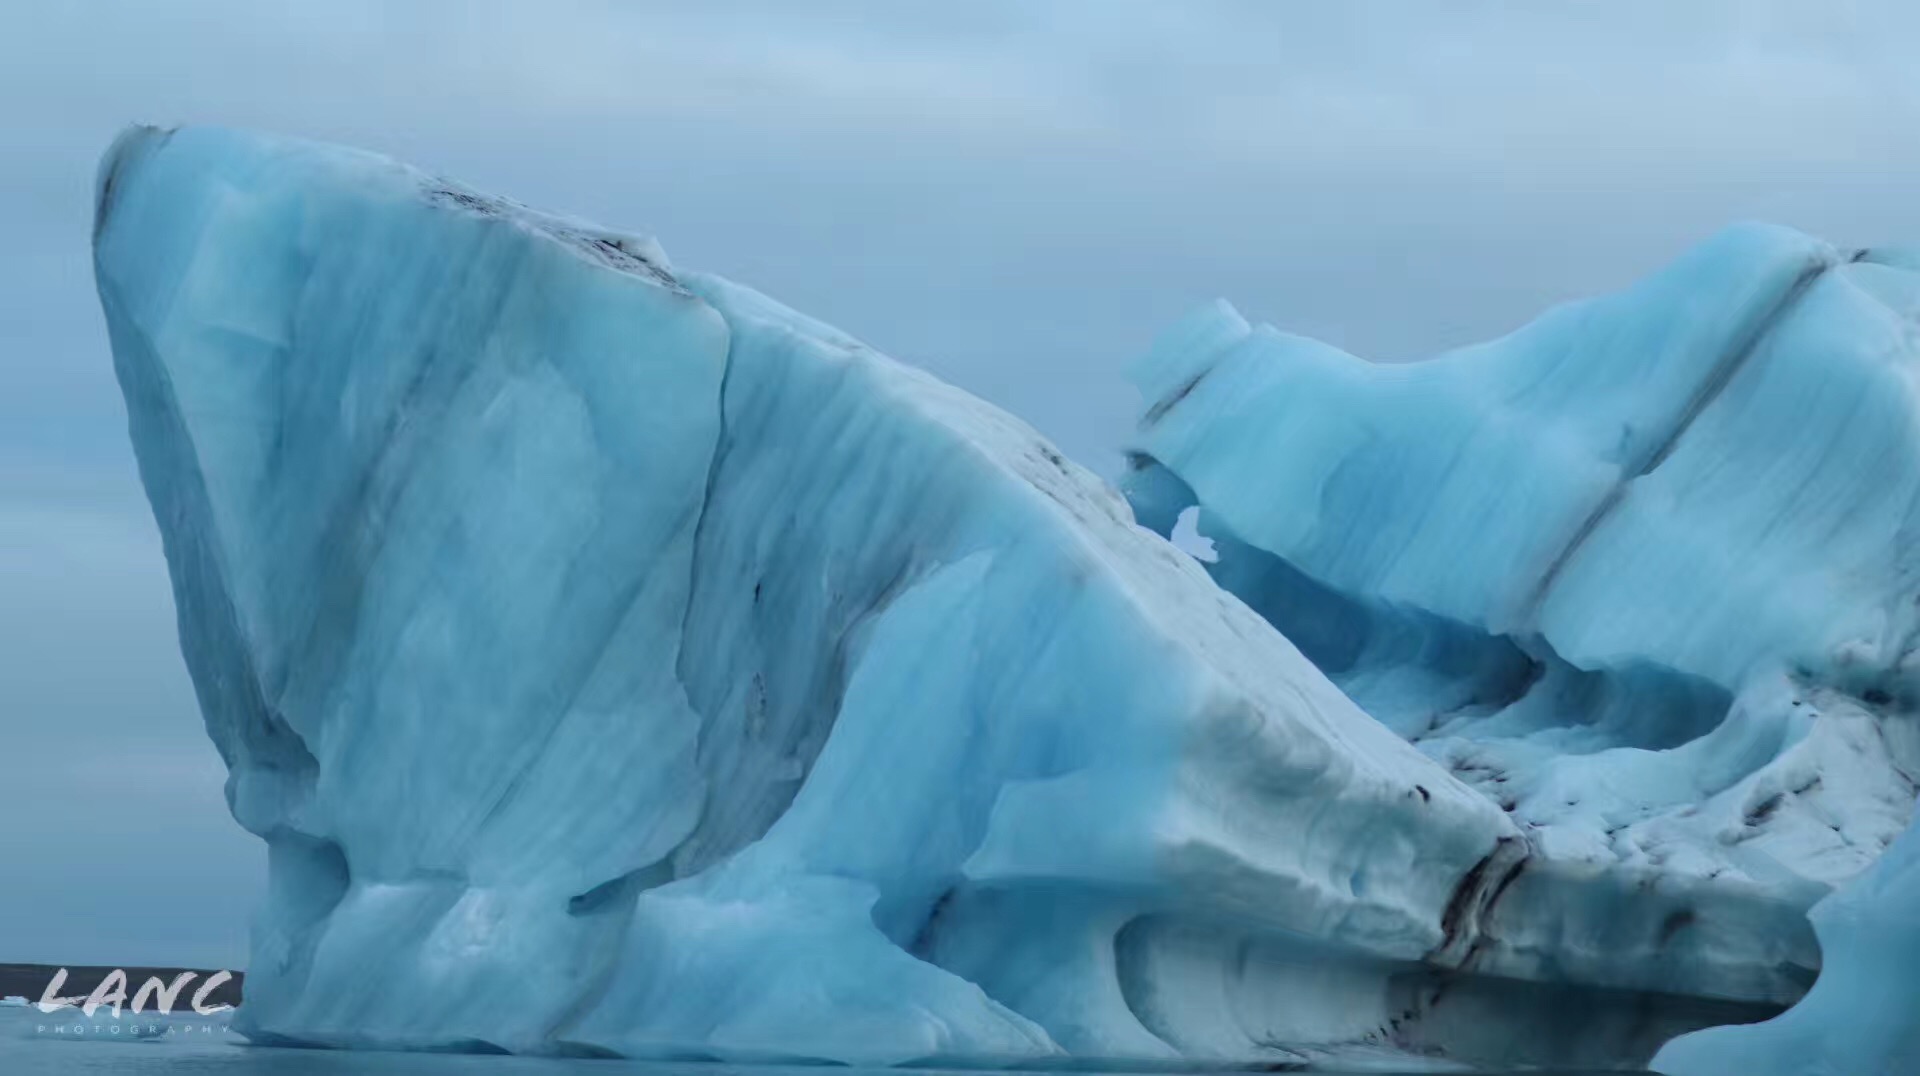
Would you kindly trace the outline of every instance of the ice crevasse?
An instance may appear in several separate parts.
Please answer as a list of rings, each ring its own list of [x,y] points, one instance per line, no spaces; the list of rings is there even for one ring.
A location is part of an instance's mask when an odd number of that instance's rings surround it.
[[[1070,1058],[1287,1062],[1393,1053],[1473,1060],[1642,1061],[1677,1031],[1762,1016],[1846,990],[1860,947],[1820,954],[1805,910],[1867,869],[1911,818],[1914,447],[1910,352],[1920,286],[1898,253],[1848,258],[1788,232],[1735,230],[1629,294],[1557,313],[1508,340],[1408,368],[1373,367],[1209,309],[1175,330],[1138,369],[1149,407],[1124,500],[1016,420],[741,286],[674,266],[653,241],[533,211],[365,153],[219,129],[128,131],[102,161],[95,232],[96,271],[139,465],[167,549],[185,654],[237,820],[268,843],[269,879],[238,1024],[259,1041],[745,1060],[1064,1062]],[[1881,912],[1904,878],[1895,855],[1815,914],[1823,940],[1862,918],[1826,914],[1850,896]],[[1195,505],[1221,556],[1206,569],[1153,533]],[[1798,1008],[1770,1024],[1712,1031],[1668,1049],[1728,1057],[1713,1037],[1790,1033]],[[1553,1026],[1577,998],[1580,1027]]]

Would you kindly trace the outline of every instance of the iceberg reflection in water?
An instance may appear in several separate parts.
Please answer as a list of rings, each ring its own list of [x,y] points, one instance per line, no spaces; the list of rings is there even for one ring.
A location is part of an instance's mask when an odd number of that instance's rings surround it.
[[[362,1076],[436,1076],[473,1073],[477,1076],[818,1076],[822,1066],[750,1066],[696,1061],[676,1062],[542,1058],[524,1056],[329,1050],[252,1046],[228,1030],[225,1016],[211,1018],[176,1015],[160,1024],[173,1030],[146,1037],[135,1030],[151,1025],[155,1018],[126,1016],[116,1022],[105,1008],[84,1023],[85,1031],[74,1032],[74,1009],[45,1014],[30,1006],[0,1010],[0,1070],[18,1076],[37,1076],[81,1072],[97,1076]],[[1405,1069],[1406,1061],[1381,1057],[1370,1064],[1360,1058],[1346,1066],[1292,1070],[1274,1067],[1258,1071],[1366,1072],[1372,1074],[1426,1072],[1491,1072],[1444,1065],[1428,1069]],[[1201,1067],[1077,1066],[1059,1070],[1077,1073],[1231,1073],[1245,1070]],[[1527,1070],[1530,1076],[1605,1076],[1598,1070]],[[900,1069],[863,1070],[832,1066],[835,1073],[895,1072]],[[908,1069],[921,1072],[956,1071],[984,1074],[992,1069]]]

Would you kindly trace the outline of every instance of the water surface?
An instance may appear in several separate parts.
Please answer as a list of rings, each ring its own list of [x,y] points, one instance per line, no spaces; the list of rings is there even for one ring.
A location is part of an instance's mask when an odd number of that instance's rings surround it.
[[[253,1046],[227,1029],[227,1017],[172,1016],[111,1019],[104,1009],[76,1031],[73,1010],[45,1014],[31,1007],[0,1009],[0,1072],[10,1076],[348,1076],[649,1076],[821,1076],[830,1072],[851,1076],[897,1076],[905,1069],[861,1070],[820,1066],[748,1066],[712,1063],[532,1058],[514,1056],[318,1050]],[[1341,1068],[1317,1068],[1309,1071],[1387,1073],[1466,1071],[1458,1069],[1407,1069],[1383,1061]],[[1546,1073],[1535,1069],[1525,1076],[1609,1076],[1586,1071]],[[1104,1076],[1113,1069],[1074,1069],[1075,1076]],[[1212,1068],[1187,1071],[1215,1076],[1231,1070]],[[994,1070],[964,1070],[966,1076],[984,1076]],[[1152,1069],[1156,1076],[1182,1070]],[[1299,1071],[1280,1066],[1259,1071]]]

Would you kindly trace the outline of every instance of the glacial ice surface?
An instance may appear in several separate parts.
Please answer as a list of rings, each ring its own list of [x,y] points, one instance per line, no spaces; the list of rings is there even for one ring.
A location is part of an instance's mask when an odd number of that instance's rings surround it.
[[[931,1058],[1190,1057],[1299,1061],[1299,1044],[1371,1048],[1400,1009],[1393,977],[1418,973],[1466,928],[1458,898],[1519,831],[1498,807],[1364,714],[1274,629],[1172,546],[1135,524],[1124,500],[1016,420],[741,286],[673,266],[654,242],[527,210],[365,153],[208,128],[125,134],[101,164],[95,244],[98,282],[143,480],[164,539],[186,656],[238,821],[268,843],[270,878],[236,1026],[263,1042],[879,1063]]]
[[[1670,1076],[1899,1076],[1920,1071],[1920,853],[1920,828],[1910,829],[1861,877],[1815,906],[1811,914],[1826,961],[1820,977],[1803,1001],[1780,1016],[1764,1024],[1707,1029],[1672,1041],[1655,1058],[1654,1067]]]
[[[1264,614],[1364,709],[1503,807],[1526,833],[1519,874],[1481,913],[1487,923],[1461,967],[1500,978],[1557,979],[1785,1005],[1800,997],[1822,962],[1804,910],[1866,870],[1910,824],[1920,763],[1920,407],[1920,273],[1910,252],[1838,250],[1783,228],[1733,227],[1623,294],[1562,307],[1507,337],[1410,365],[1379,365],[1245,321],[1224,303],[1199,311],[1167,334],[1134,371],[1146,402],[1125,486],[1141,521],[1164,533],[1197,505],[1199,531],[1215,544],[1214,578]],[[1895,1071],[1886,1059],[1913,1048],[1915,967],[1908,943],[1920,915],[1896,858],[1815,913],[1829,966],[1809,1003],[1761,1031],[1714,1031],[1669,1052],[1700,1073],[1814,1071],[1701,1062],[1709,1043],[1800,1044],[1803,1059],[1855,1032],[1842,1071]],[[1871,960],[1861,956],[1877,914],[1892,946]],[[1898,1003],[1853,1004],[1871,981]]]

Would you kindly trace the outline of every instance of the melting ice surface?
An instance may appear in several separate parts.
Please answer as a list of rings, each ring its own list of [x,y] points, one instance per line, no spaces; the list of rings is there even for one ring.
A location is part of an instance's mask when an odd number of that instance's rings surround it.
[[[1735,232],[1632,294],[1559,313],[1509,340],[1409,369],[1376,368],[1208,310],[1174,332],[1140,369],[1149,409],[1127,503],[1016,420],[739,285],[674,266],[652,241],[534,212],[364,153],[214,130],[128,133],[101,166],[96,268],[140,468],[164,538],[187,658],[238,821],[269,844],[270,882],[236,1026],[258,1042],[763,1062],[1093,1064],[1641,1063],[1677,1032],[1770,1016],[1802,995],[1821,960],[1805,909],[1866,868],[1911,816],[1914,444],[1905,360],[1918,287],[1892,256],[1851,261],[1785,232]],[[1195,503],[1218,556],[1210,571],[1156,535]]]
[[[1714,1028],[1675,1040],[1659,1052],[1655,1065],[1672,1076],[1718,1076],[1722,1074],[1796,1074],[1800,1076],[1848,1076],[1852,1074],[1896,1074],[1920,1071],[1920,924],[1920,829],[1910,829],[1864,876],[1818,904],[1811,913],[1828,965],[1803,1002],[1771,1022],[1754,1026]]]

